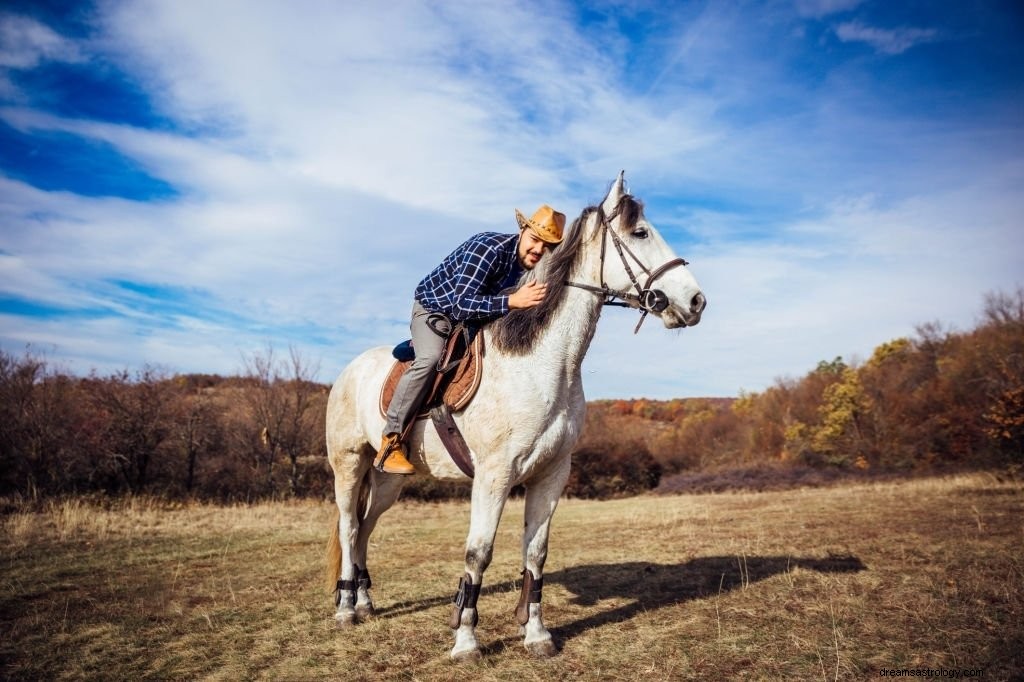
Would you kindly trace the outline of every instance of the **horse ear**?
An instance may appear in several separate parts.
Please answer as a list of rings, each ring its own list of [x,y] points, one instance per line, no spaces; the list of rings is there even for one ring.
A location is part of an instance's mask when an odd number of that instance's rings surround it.
[[[602,205],[604,211],[607,216],[614,210],[622,196],[627,193],[624,175],[625,171],[622,169],[613,183]]]

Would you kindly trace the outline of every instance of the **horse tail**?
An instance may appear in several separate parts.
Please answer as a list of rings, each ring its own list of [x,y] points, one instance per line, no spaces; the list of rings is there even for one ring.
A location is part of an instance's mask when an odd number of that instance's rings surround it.
[[[342,552],[339,534],[340,510],[335,506],[335,513],[333,517],[332,529],[327,543],[326,554],[325,581],[329,592],[335,592],[341,571]]]

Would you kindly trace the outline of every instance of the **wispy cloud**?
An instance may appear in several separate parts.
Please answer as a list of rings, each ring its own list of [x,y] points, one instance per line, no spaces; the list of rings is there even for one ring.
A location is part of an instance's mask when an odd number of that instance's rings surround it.
[[[937,41],[942,38],[941,32],[933,28],[926,28],[904,27],[889,29],[880,28],[867,25],[859,21],[843,22],[835,27],[836,35],[844,42],[864,42],[880,53],[888,55],[898,55],[918,45]]]
[[[75,42],[64,37],[47,26],[29,17],[7,14],[0,14],[0,67],[19,69],[31,68],[48,61],[81,62],[86,58]]]

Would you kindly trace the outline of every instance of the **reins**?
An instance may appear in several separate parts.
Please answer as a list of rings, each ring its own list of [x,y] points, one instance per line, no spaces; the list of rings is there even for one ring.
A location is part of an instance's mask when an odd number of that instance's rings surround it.
[[[685,259],[677,258],[670,260],[652,271],[630,250],[628,246],[612,229],[611,222],[619,213],[619,207],[609,216],[603,216],[603,208],[597,207],[597,212],[602,228],[602,239],[600,259],[600,287],[569,281],[565,284],[603,296],[603,305],[635,308],[643,311],[634,331],[636,335],[649,312],[659,313],[666,309],[670,301],[664,291],[651,288],[652,284],[664,274],[675,267],[689,265]],[[606,283],[604,274],[608,235],[611,235],[613,243],[636,294],[626,290],[613,290]],[[645,283],[641,285],[629,262],[628,255],[647,276]]]

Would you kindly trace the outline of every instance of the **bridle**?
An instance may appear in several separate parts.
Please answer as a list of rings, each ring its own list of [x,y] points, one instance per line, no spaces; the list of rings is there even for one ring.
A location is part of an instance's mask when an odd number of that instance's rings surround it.
[[[603,208],[599,207],[597,211],[602,229],[602,239],[600,261],[600,287],[568,281],[567,285],[590,291],[603,297],[603,305],[635,308],[642,311],[641,317],[634,330],[635,335],[649,313],[659,314],[669,306],[668,297],[663,290],[650,288],[654,282],[674,267],[689,265],[685,259],[677,258],[670,260],[652,271],[634,254],[611,226],[611,222],[619,213],[619,207],[609,216],[603,216]],[[624,290],[613,290],[607,285],[604,275],[605,259],[609,234],[635,292]],[[642,287],[629,262],[628,255],[647,277]]]

